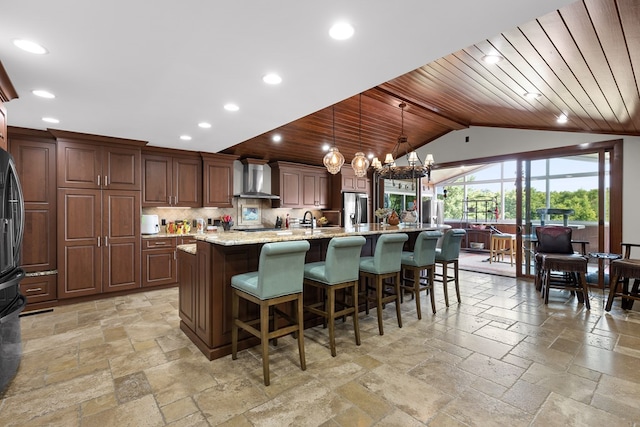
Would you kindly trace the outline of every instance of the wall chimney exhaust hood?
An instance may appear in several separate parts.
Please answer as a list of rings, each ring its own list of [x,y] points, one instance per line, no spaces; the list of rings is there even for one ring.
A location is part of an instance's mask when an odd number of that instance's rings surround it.
[[[260,159],[244,159],[240,161],[243,163],[243,185],[241,194],[237,194],[234,196],[240,198],[263,199],[280,199],[279,196],[263,191],[263,183],[264,165],[267,161]]]

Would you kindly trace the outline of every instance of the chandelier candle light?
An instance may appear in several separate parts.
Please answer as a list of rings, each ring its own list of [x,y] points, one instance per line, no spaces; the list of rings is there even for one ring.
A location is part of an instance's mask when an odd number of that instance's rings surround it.
[[[337,174],[340,170],[345,161],[344,157],[338,150],[336,146],[335,139],[335,107],[332,107],[333,123],[333,145],[323,159],[323,164],[331,174]]]
[[[399,107],[401,110],[401,132],[396,144],[392,152],[386,154],[383,165],[377,158],[373,159],[372,165],[375,169],[379,177],[385,179],[410,179],[421,178],[427,176],[429,180],[432,167],[434,163],[434,159],[432,154],[428,154],[423,164],[417,153],[410,144],[407,137],[404,134],[404,113],[405,103],[400,103]],[[405,150],[408,166],[397,166],[395,162],[398,157],[401,146],[405,144],[409,147]]]

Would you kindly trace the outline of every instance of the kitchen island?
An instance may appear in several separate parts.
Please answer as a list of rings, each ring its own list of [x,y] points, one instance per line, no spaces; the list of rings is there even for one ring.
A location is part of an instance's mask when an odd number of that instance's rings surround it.
[[[231,353],[231,332],[232,318],[231,313],[232,289],[230,285],[231,277],[238,274],[257,270],[261,248],[265,243],[307,239],[311,245],[304,262],[312,262],[324,260],[329,240],[334,237],[361,235],[367,239],[360,255],[365,256],[372,256],[379,236],[386,233],[406,233],[410,236],[404,250],[412,250],[416,236],[423,230],[445,230],[450,226],[423,224],[407,226],[385,226],[375,223],[346,227],[325,227],[314,229],[292,229],[277,231],[251,232],[235,231],[198,235],[195,254],[180,251],[178,260],[180,273],[179,286],[179,298],[180,328],[210,360],[222,357]],[[259,344],[259,339],[249,335],[240,335],[239,348],[243,349]],[[240,316],[257,316],[257,310],[246,302],[240,306]],[[319,300],[321,296],[317,290],[304,291],[305,305]],[[319,324],[319,319],[309,313],[305,313],[305,328]],[[181,274],[185,271],[190,270],[190,274]]]

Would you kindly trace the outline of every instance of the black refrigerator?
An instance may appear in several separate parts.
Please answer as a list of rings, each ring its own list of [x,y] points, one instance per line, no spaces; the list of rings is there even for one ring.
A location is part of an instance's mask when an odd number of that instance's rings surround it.
[[[352,225],[364,224],[368,222],[368,195],[365,193],[343,192],[343,226]]]
[[[19,284],[26,274],[20,267],[20,256],[24,227],[24,200],[15,164],[10,154],[0,148],[0,397],[4,394],[6,388],[17,372],[22,355],[22,347],[19,315],[26,305],[26,298],[21,294]]]

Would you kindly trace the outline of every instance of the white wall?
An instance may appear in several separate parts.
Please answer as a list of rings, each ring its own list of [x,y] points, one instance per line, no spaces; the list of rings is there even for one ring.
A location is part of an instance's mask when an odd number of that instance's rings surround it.
[[[620,139],[624,141],[623,156],[623,242],[640,243],[640,195],[637,187],[640,182],[640,137],[564,132],[539,131],[481,127],[471,127],[467,129],[452,132],[426,145],[418,150],[420,158],[425,158],[427,153],[433,154],[437,164],[468,159],[484,158],[494,156],[589,143]],[[465,137],[469,137],[469,142],[465,142]]]

